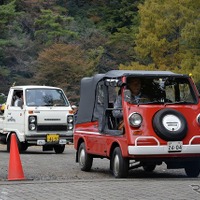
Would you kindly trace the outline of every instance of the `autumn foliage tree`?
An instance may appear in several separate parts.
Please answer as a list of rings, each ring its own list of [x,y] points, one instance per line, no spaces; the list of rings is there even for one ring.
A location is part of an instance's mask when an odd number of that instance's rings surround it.
[[[71,102],[78,103],[80,84],[80,80],[85,76],[91,76],[93,64],[90,60],[85,51],[80,48],[80,46],[76,45],[68,44],[70,45],[62,44],[55,44],[45,49],[39,54],[38,61],[38,73],[36,74],[37,80],[40,84],[61,87],[65,91]]]
[[[146,0],[144,4],[140,4],[139,8],[140,22],[139,31],[136,38],[136,45],[135,49],[139,65],[135,63],[132,64],[133,68],[141,67],[140,65],[147,66],[153,69],[166,70],[172,70],[183,73],[193,73],[194,77],[196,81],[200,80],[199,74],[200,56],[200,37],[199,33],[200,29],[200,14],[199,10],[200,6],[200,0],[173,0],[175,1],[167,0]]]

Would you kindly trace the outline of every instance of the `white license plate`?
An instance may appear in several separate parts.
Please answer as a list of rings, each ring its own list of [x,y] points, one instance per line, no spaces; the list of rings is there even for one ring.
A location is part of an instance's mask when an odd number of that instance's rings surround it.
[[[183,145],[182,141],[170,141],[172,142],[168,142],[168,152],[181,152],[182,150],[182,145]]]

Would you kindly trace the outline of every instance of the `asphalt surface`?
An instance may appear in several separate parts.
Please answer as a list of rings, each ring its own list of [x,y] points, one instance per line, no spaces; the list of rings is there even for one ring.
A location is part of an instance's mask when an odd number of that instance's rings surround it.
[[[187,178],[183,170],[166,170],[164,166],[158,166],[154,172],[150,174],[145,172],[141,169],[132,170],[127,179],[116,179],[109,173],[109,161],[107,160],[95,159],[91,172],[81,172],[78,165],[75,161],[75,152],[72,146],[68,146],[63,154],[57,155],[53,152],[43,152],[37,147],[32,147],[25,153],[20,155],[24,173],[25,175],[25,180],[11,181],[7,181],[9,154],[5,151],[5,147],[0,146],[0,200],[41,200],[45,199],[58,200],[66,199],[75,200],[75,199],[88,200],[98,199],[102,200],[131,199],[139,200],[156,199],[163,200],[167,199],[172,200],[186,200],[191,199],[195,200],[200,199],[200,178]]]

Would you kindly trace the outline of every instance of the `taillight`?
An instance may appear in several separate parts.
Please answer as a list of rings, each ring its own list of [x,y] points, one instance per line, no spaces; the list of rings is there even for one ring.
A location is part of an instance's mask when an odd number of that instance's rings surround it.
[[[29,121],[29,126],[28,126],[30,131],[35,131],[37,127],[37,117],[35,116],[29,116],[28,123]]]

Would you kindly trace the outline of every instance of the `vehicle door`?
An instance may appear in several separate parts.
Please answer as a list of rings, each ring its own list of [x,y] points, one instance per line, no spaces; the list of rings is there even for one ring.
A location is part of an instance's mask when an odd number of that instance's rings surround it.
[[[97,126],[95,131],[93,132],[95,133],[90,136],[88,136],[88,142],[93,145],[91,147],[92,152],[100,155],[106,155],[106,134],[103,132],[105,124],[105,117],[104,119],[105,113],[105,93],[104,82],[102,81],[98,83],[96,90],[95,106],[93,115],[94,121],[98,121],[98,126]]]
[[[5,113],[4,118],[5,116],[4,130],[9,131],[14,131],[22,133],[24,133],[24,114],[23,95],[22,97],[23,98],[18,101],[17,105],[15,105],[16,100],[21,97],[20,96],[18,95],[23,94],[23,90],[13,90],[11,96],[12,94],[12,98],[9,98],[8,102],[7,103],[7,110]]]

